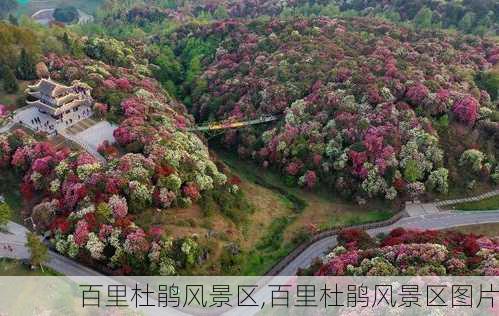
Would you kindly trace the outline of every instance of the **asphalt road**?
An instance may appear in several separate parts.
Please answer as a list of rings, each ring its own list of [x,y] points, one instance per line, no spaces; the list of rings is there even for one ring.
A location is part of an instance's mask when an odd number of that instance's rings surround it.
[[[28,259],[30,255],[28,250],[25,246],[27,229],[20,225],[13,222],[9,222],[6,228],[6,231],[0,231],[0,257],[5,257],[13,259]],[[48,251],[49,260],[46,264],[46,266],[58,272],[68,276],[101,276],[101,274],[53,251]]]
[[[426,215],[415,217],[411,217],[403,218],[397,222],[389,226],[373,229],[367,231],[372,237],[380,233],[387,233],[397,227],[427,229],[432,229],[436,230],[477,224],[494,223],[499,222],[499,210],[497,211],[471,212],[444,212],[437,214]],[[336,236],[332,236],[318,241],[307,248],[284,269],[278,275],[283,276],[296,275],[299,268],[305,268],[311,265],[314,259],[323,255],[337,244]]]

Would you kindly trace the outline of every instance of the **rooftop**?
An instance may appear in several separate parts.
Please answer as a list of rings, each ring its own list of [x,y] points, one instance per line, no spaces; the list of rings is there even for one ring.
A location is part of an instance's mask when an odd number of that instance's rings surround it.
[[[37,86],[37,88],[42,94],[53,97],[56,97],[68,90],[71,88],[53,81],[50,79],[41,79]]]

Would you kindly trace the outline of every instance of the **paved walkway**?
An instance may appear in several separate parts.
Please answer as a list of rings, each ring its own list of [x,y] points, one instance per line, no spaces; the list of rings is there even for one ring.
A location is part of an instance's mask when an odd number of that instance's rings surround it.
[[[64,116],[64,121],[56,120],[49,115],[39,112],[37,108],[33,107],[28,107],[16,112],[13,119],[14,122],[22,122],[22,124],[30,126],[28,127],[35,131],[43,131],[49,133],[66,129],[76,124],[80,121],[93,115],[91,108],[83,106],[77,111],[72,111]],[[36,123],[35,119],[38,119],[40,123]]]
[[[107,141],[111,144],[115,142],[114,132],[117,128],[117,126],[106,121],[102,121],[86,129],[75,134],[75,137],[86,143],[96,151],[100,145],[105,141]]]
[[[440,207],[450,205],[468,202],[473,202],[489,198],[495,196],[499,195],[499,189],[484,193],[476,196],[458,199],[454,199],[434,202],[432,203],[420,203],[419,201],[411,202],[406,202],[406,206],[405,211],[410,216],[418,216],[432,214],[436,214],[442,211],[441,210]]]
[[[13,121],[8,122],[6,125],[5,125],[0,128],[0,133],[5,133],[9,131],[15,124]]]
[[[11,222],[9,222],[5,230],[6,231],[0,231],[0,257],[5,257],[13,259],[24,259],[29,258],[29,254],[25,246],[26,237],[27,229],[21,225]]]
[[[408,202],[407,201],[405,210],[409,216],[418,216],[432,214],[438,213],[439,211],[438,207],[433,203],[412,203]]]
[[[59,131],[60,135],[73,142],[79,145],[86,151],[100,162],[103,164],[107,164],[107,160],[98,152],[96,148],[89,144],[84,140],[74,135],[69,134],[65,131]]]

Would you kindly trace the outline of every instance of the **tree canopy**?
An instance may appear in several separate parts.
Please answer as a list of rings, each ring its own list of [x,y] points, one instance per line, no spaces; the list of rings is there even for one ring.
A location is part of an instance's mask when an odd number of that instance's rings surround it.
[[[61,22],[66,23],[70,23],[74,22],[79,18],[79,14],[77,9],[73,6],[67,6],[65,7],[60,7],[56,8],[53,15],[55,20]]]

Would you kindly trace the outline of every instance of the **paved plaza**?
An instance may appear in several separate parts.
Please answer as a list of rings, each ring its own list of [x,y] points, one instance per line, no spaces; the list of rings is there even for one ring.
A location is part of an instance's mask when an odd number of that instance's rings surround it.
[[[98,146],[102,144],[106,140],[111,144],[115,142],[114,138],[113,133],[117,126],[106,121],[101,121],[91,127],[80,132],[74,136],[87,144],[95,150],[97,150]]]
[[[93,115],[92,111],[89,107],[83,106],[76,111],[71,110],[70,113],[66,114],[62,120],[57,120],[49,115],[42,113],[35,107],[29,107],[18,111],[14,117],[14,122],[23,124],[35,131],[40,131],[50,133],[54,133],[63,129],[66,129],[76,124],[80,121]]]
[[[85,150],[102,162],[106,162],[105,158],[98,153],[98,148],[105,140],[111,144],[116,143],[113,134],[117,126],[106,121],[98,122],[91,118],[92,114],[90,107],[80,107],[77,111],[72,111],[64,116],[63,120],[56,120],[50,116],[40,112],[37,107],[29,107],[23,108],[17,111],[14,116],[12,122],[1,128],[0,133],[8,131],[15,123],[19,123],[30,128],[34,131],[42,131],[51,134],[51,138],[63,137],[63,139],[67,139],[79,145]],[[58,143],[63,144],[64,142],[59,139]]]

